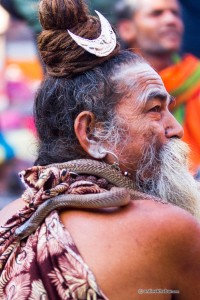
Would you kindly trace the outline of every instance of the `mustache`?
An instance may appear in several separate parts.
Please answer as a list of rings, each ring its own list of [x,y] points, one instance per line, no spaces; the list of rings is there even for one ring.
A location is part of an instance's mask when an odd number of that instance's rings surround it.
[[[181,140],[177,138],[171,138],[167,144],[165,144],[161,150],[160,157],[161,155],[161,161],[163,157],[163,154],[168,156],[168,159],[174,161],[182,166],[184,165],[189,171],[189,159],[190,149],[188,145],[184,142]]]

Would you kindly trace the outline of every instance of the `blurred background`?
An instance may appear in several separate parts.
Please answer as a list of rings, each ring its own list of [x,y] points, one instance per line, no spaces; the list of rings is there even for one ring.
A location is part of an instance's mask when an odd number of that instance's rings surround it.
[[[36,157],[37,149],[37,137],[34,126],[32,111],[34,96],[38,88],[43,77],[43,70],[37,49],[36,42],[37,36],[40,32],[41,28],[38,20],[37,11],[38,0],[1,0],[0,3],[0,209],[9,202],[19,197],[24,188],[18,178],[18,172],[32,165]],[[181,0],[184,21],[186,22],[186,28],[182,52],[188,51],[200,57],[200,35],[198,34],[200,10],[200,6],[198,1]],[[114,5],[116,0],[90,0],[88,3],[92,12],[96,9],[106,16],[115,25]]]
[[[18,172],[32,165],[36,156],[37,140],[32,115],[32,111],[34,95],[43,77],[43,71],[38,56],[35,40],[37,35],[40,31],[40,26],[37,18],[36,7],[37,1],[11,1],[7,0],[1,2],[0,11],[0,208],[12,200],[20,196],[24,188],[21,183],[18,176]],[[29,4],[24,6],[22,2]]]

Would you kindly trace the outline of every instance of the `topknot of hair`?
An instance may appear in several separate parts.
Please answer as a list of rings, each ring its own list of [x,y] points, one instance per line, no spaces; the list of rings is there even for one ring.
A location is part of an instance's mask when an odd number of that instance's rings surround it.
[[[67,30],[68,29],[75,34],[86,39],[95,39],[99,37],[101,33],[101,23],[98,17],[91,16],[88,11],[87,5],[85,4],[84,0],[41,0],[39,8],[40,20],[44,30],[41,33],[38,38],[38,46],[41,57],[46,67],[46,71],[49,76],[70,78],[91,69],[118,54],[120,50],[120,46],[118,42],[112,53],[105,57],[98,57],[88,52],[81,47],[72,39]]]
[[[40,21],[42,26],[44,30],[66,30],[74,27],[80,23],[83,23],[87,21],[88,17],[88,9],[84,1],[80,0],[41,0],[39,7],[39,11]]]

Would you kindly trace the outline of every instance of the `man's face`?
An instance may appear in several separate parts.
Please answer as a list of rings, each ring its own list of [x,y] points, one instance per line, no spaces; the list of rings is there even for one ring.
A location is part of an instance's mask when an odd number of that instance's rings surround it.
[[[188,169],[188,146],[180,140],[183,134],[182,128],[168,110],[168,105],[172,100],[166,90],[159,75],[149,66],[145,63],[141,63],[135,66],[125,66],[118,74],[121,78],[122,84],[126,85],[126,90],[129,91],[128,95],[121,100],[117,106],[116,110],[118,118],[118,127],[122,128],[126,134],[121,135],[121,141],[114,151],[119,160],[121,170],[128,173],[135,183],[135,188],[140,191],[153,195],[179,206],[187,210],[200,219],[200,202],[199,183],[196,182]]]
[[[138,9],[131,20],[135,34],[135,41],[134,45],[143,51],[149,53],[155,53],[160,54],[168,52],[173,52],[179,50],[181,45],[183,30],[183,23],[180,14],[180,8],[178,2],[175,0],[141,0]]]
[[[124,141],[119,145],[116,153],[119,157],[122,169],[129,172],[134,173],[143,153],[143,149],[155,138],[158,150],[172,137],[182,137],[183,132],[182,128],[169,111],[168,106],[171,101],[171,99],[164,86],[160,77],[150,66],[145,63],[143,63],[133,67],[130,66],[124,67],[123,71],[121,71],[121,75],[126,86],[130,87],[131,93],[128,97],[121,100],[117,107],[117,111],[118,117],[127,131],[127,136],[124,137]]]

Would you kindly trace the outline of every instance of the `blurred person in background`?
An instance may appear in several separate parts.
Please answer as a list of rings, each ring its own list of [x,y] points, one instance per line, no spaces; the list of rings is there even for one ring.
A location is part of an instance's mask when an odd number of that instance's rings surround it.
[[[183,140],[189,144],[192,150],[191,155],[192,162],[191,171],[197,173],[200,166],[200,109],[200,103],[199,99],[200,93],[200,63],[197,58],[190,54],[180,57],[178,54],[181,48],[184,26],[181,15],[180,3],[176,0],[119,0],[116,4],[115,9],[118,30],[122,41],[125,45],[131,51],[141,54],[152,66],[160,75],[169,93],[175,97],[176,103],[171,109],[174,115],[184,128],[184,135]]]
[[[97,17],[91,16],[84,2],[80,0],[42,0],[39,7],[43,30],[38,40],[41,55],[46,65],[47,74],[36,96],[34,109],[36,126],[40,140],[37,159],[33,167],[19,173],[27,188],[22,197],[0,211],[0,299],[107,300],[125,300],[146,299],[146,295],[138,295],[142,289],[177,289],[176,300],[191,300],[200,298],[200,222],[200,204],[199,183],[194,180],[187,167],[188,147],[180,139],[183,133],[182,128],[167,108],[173,100],[167,92],[159,75],[140,57],[129,51],[121,51],[114,31],[106,19],[99,12]],[[175,295],[170,294],[157,294],[157,299],[173,300]],[[149,300],[155,300],[155,294],[148,295]]]

